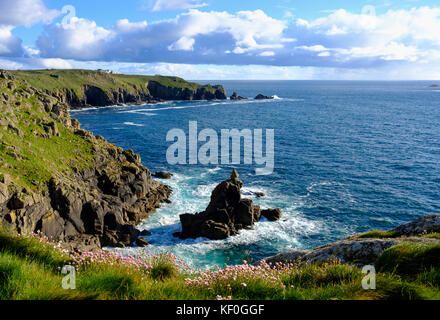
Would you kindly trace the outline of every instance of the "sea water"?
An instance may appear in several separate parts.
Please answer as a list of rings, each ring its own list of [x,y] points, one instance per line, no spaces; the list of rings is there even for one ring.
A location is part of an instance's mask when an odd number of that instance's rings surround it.
[[[234,90],[241,96],[252,98],[260,93],[276,97],[272,100],[169,102],[152,105],[99,108],[72,112],[72,116],[80,121],[83,128],[93,132],[124,148],[131,148],[142,156],[142,161],[152,172],[164,170],[174,173],[172,180],[161,180],[173,188],[172,204],[166,204],[137,227],[142,230],[147,228],[152,234],[147,239],[151,251],[169,251],[200,268],[210,268],[216,265],[241,263],[243,259],[259,259],[290,249],[308,249],[371,229],[388,229],[423,215],[440,212],[440,91],[430,87],[432,82],[267,81],[209,81],[224,86],[230,96]],[[273,174],[266,176],[255,175],[255,167],[250,165],[168,165],[165,152],[171,143],[166,141],[167,132],[174,128],[187,130],[189,121],[197,121],[199,129],[212,128],[218,132],[222,129],[275,129],[275,166]],[[210,200],[211,192],[216,185],[229,177],[233,168],[237,169],[244,184],[243,196],[251,199],[263,208],[282,208],[284,217],[278,222],[261,221],[251,230],[243,230],[237,235],[225,240],[192,239],[181,240],[171,235],[180,230],[179,214],[203,211]],[[266,195],[259,199],[252,194],[258,190]],[[140,249],[134,247],[122,251],[130,254]]]

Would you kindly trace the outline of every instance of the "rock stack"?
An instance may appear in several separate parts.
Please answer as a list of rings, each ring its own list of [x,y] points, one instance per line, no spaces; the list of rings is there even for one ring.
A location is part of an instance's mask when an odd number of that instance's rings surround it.
[[[215,240],[220,239],[224,239],[230,236],[237,234],[240,229],[249,228],[260,220],[262,212],[259,206],[254,205],[251,199],[241,199],[241,193],[242,183],[236,170],[233,170],[231,178],[222,182],[212,191],[211,200],[205,211],[195,214],[184,214],[180,215],[180,219],[182,226],[182,232],[173,234],[181,239],[204,237]],[[271,218],[270,220],[276,220],[281,218],[281,209],[269,209],[268,214]]]

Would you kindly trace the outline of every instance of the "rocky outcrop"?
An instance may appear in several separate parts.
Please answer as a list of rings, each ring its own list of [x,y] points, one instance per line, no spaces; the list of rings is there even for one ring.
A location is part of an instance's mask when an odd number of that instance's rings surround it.
[[[172,173],[162,171],[158,171],[154,173],[153,176],[154,177],[162,179],[171,179],[173,175]]]
[[[403,242],[438,243],[440,241],[436,239],[418,238],[409,238],[405,239],[399,238],[394,238],[390,239],[365,239],[345,240],[319,247],[312,250],[294,250],[278,254],[274,256],[263,259],[268,263],[305,263],[326,262],[337,259],[344,263],[355,265],[362,265],[373,264],[386,249]]]
[[[46,94],[55,98],[62,103],[67,104],[70,109],[79,109],[87,107],[101,107],[113,105],[137,104],[148,103],[154,103],[162,101],[151,96],[148,91],[139,90],[134,93],[121,88],[117,88],[110,91],[104,91],[101,87],[90,85],[84,85],[80,94],[71,89],[49,90],[45,90]]]
[[[237,92],[233,92],[232,97],[231,95],[230,100],[245,100],[248,98],[243,97],[238,95]]]
[[[260,214],[270,221],[276,221],[281,219],[282,215],[282,210],[278,208],[276,209],[270,209],[262,210]]]
[[[103,138],[80,128],[78,121],[70,118],[67,104],[42,91],[27,87],[24,83],[17,82],[12,75],[6,72],[0,72],[0,88],[14,88],[4,90],[0,104],[0,119],[4,119],[6,130],[15,134],[13,127],[26,126],[25,121],[30,121],[41,127],[41,131],[28,133],[39,139],[40,143],[60,143],[52,139],[68,133],[70,138],[80,139],[81,144],[90,146],[90,151],[78,151],[72,155],[72,159],[84,157],[90,158],[86,165],[78,166],[73,163],[67,168],[63,166],[56,170],[53,177],[42,183],[35,181],[35,190],[31,190],[20,182],[22,176],[13,176],[0,172],[0,220],[1,224],[21,234],[28,234],[40,232],[56,241],[61,241],[67,249],[93,250],[106,246],[118,247],[131,245],[137,240],[140,233],[135,227],[142,219],[147,217],[159,207],[162,202],[168,202],[171,192],[170,187],[155,181],[148,170],[141,162],[140,156],[131,150],[126,150],[109,143]],[[19,149],[2,138],[0,150],[10,150],[18,156],[23,157]],[[35,106],[28,106],[22,102],[28,96],[34,96]],[[14,167],[2,161],[1,168],[13,171]],[[19,118],[20,112],[15,115],[15,111],[26,111],[26,117]],[[29,152],[33,152],[32,146],[29,142]],[[27,141],[28,136],[24,136],[23,141]],[[18,103],[11,106],[13,100]],[[8,118],[3,118],[6,113]]]
[[[238,173],[234,170],[230,178],[222,182],[213,190],[210,202],[205,211],[195,214],[186,214],[180,215],[180,219],[182,227],[182,232],[174,234],[182,239],[203,237],[211,239],[223,239],[236,234],[240,229],[249,228],[259,221],[261,216],[261,211],[259,206],[254,205],[252,201],[248,199],[242,199],[241,194],[242,182],[239,178]]]
[[[147,87],[152,97],[156,99],[165,100],[205,100],[226,99],[226,95],[225,91],[222,86],[206,86],[194,89],[177,87],[166,86],[156,81],[148,81]]]
[[[34,71],[13,71],[9,73],[23,81],[31,81],[33,88],[44,91],[45,94],[54,98],[59,102],[67,105],[72,109],[78,109],[88,107],[99,107],[115,105],[154,103],[166,100],[203,100],[226,99],[226,93],[222,86],[201,85],[189,82],[177,77],[121,75],[89,70],[36,70]],[[11,86],[15,85],[11,82]]]
[[[356,235],[344,240],[335,243],[329,244],[310,250],[295,250],[284,252],[268,258],[264,259],[267,263],[275,263],[279,262],[286,263],[303,263],[324,262],[334,259],[338,259],[345,263],[359,265],[373,264],[386,249],[403,242],[436,243],[440,243],[439,239],[423,237],[416,237],[427,234],[440,232],[440,215],[430,215],[421,217],[415,220],[401,225],[391,230],[392,238],[378,239],[360,239]]]
[[[253,99],[260,100],[274,99],[274,97],[272,96],[267,96],[260,94],[259,94]]]
[[[406,236],[406,237],[426,234],[440,232],[440,214],[432,214],[434,215],[429,215],[421,217],[413,221],[403,224],[392,230],[393,233],[397,236]]]

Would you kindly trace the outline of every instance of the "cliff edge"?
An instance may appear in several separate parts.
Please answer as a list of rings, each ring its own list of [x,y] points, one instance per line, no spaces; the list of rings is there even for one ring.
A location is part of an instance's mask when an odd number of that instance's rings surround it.
[[[32,88],[39,90],[67,105],[72,109],[78,109],[88,107],[99,107],[113,105],[152,103],[170,100],[203,100],[226,99],[226,92],[222,86],[201,85],[193,82],[189,82],[177,77],[110,74],[102,71],[82,70],[30,70],[28,71],[9,71],[17,80],[28,83]]]
[[[70,118],[68,111],[69,102],[40,87],[32,85],[16,76],[17,72],[0,71],[0,223],[22,235],[40,232],[53,239],[62,242],[70,249],[92,250],[105,246],[129,246],[137,239],[139,231],[134,227],[163,203],[168,201],[171,191],[169,187],[154,181],[148,169],[142,165],[140,157],[131,150],[125,150],[108,142],[103,138],[81,129],[77,120]]]

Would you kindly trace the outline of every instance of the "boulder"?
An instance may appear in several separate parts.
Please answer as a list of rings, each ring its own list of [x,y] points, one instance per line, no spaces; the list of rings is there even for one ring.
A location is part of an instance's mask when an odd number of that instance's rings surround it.
[[[282,216],[282,210],[279,208],[275,209],[266,209],[261,211],[261,215],[263,216],[270,221],[273,221],[280,220]]]
[[[396,236],[415,236],[424,234],[440,232],[440,214],[434,214],[432,215],[423,216],[417,219],[407,223],[403,224],[392,230]]]
[[[42,125],[46,133],[47,133],[54,136],[60,136],[60,133],[59,133],[57,124],[53,121],[45,123],[42,124]]]
[[[162,171],[158,171],[154,173],[153,176],[154,177],[162,179],[171,179],[173,175],[172,173]]]
[[[274,98],[273,96],[267,96],[260,94],[259,94],[254,98],[257,100],[271,99],[275,99]]]
[[[152,233],[150,231],[146,230],[142,230],[140,233],[141,236],[150,236]]]
[[[248,229],[261,219],[261,212],[260,207],[255,205],[250,199],[242,199],[241,194],[242,182],[239,178],[237,171],[233,170],[230,179],[221,182],[213,191],[211,195],[211,200],[204,212],[193,214],[184,214],[180,215],[180,220],[182,227],[182,232],[173,234],[183,239],[203,237],[216,240],[219,239],[224,239],[230,236],[237,234],[240,229]],[[268,209],[267,214],[273,220],[281,216],[281,209]]]
[[[141,247],[145,247],[149,245],[149,243],[143,238],[137,238],[135,242],[137,246]]]
[[[243,97],[238,95],[237,92],[234,92],[230,98],[230,100],[244,100],[248,98]]]
[[[326,262],[337,259],[344,263],[355,265],[364,265],[373,264],[386,249],[403,242],[430,243],[439,243],[439,239],[415,238],[394,238],[390,239],[365,239],[343,240],[335,243],[329,244],[310,250],[294,250],[277,254],[277,255],[263,259],[268,263],[305,263]]]

